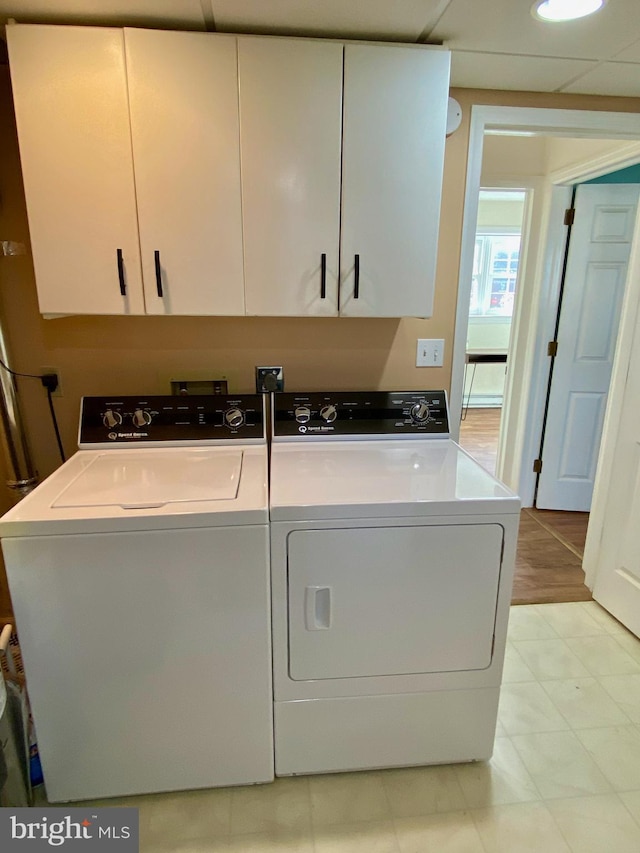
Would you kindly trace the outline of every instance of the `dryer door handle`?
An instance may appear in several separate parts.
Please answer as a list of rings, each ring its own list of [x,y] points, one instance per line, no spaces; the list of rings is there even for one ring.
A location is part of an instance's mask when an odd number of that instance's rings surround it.
[[[305,587],[305,623],[306,629],[310,631],[317,630],[325,630],[331,628],[331,595],[332,591],[330,587],[312,586]]]

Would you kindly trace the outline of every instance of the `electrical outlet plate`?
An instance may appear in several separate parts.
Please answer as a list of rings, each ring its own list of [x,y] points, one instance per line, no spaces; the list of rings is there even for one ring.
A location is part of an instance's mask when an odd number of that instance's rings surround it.
[[[280,391],[284,390],[284,379],[282,366],[256,366],[255,370],[256,378],[256,393],[266,393],[272,391]]]
[[[444,355],[444,339],[417,339],[416,364],[417,367],[442,367]]]
[[[52,397],[62,397],[63,395],[61,379],[60,370],[55,367],[40,367],[40,375],[52,374],[56,374],[58,380],[58,384],[56,390],[52,392]]]

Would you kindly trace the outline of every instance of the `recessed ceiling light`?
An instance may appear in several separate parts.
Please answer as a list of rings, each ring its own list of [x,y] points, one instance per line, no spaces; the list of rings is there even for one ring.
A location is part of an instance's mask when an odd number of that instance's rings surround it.
[[[560,22],[572,20],[584,17],[598,11],[605,5],[606,0],[536,0],[531,11],[533,16],[545,22]]]

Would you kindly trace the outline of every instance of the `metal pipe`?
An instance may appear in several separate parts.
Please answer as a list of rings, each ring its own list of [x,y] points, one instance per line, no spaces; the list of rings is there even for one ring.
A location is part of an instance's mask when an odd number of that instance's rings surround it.
[[[7,483],[16,503],[36,487],[38,478],[33,464],[28,446],[14,376],[6,370],[0,368],[0,446],[3,451],[9,474]],[[0,316],[0,357],[5,365],[9,365],[3,325]]]

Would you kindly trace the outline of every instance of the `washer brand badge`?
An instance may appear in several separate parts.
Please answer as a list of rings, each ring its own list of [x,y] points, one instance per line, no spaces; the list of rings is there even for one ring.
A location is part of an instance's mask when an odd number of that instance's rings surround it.
[[[81,852],[93,850],[118,853],[139,853],[139,816],[137,808],[113,808],[93,809],[35,808],[0,808],[0,849],[4,852],[39,853],[53,848]]]
[[[118,433],[109,433],[108,437],[111,439],[140,439],[148,437],[148,432],[120,432]]]

